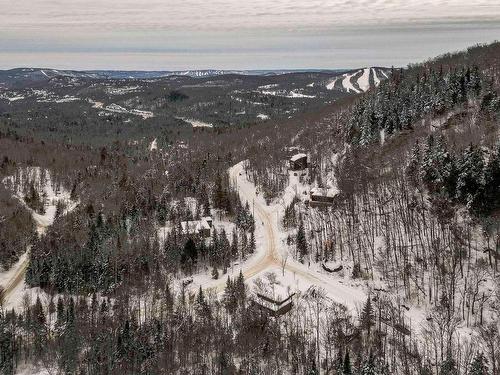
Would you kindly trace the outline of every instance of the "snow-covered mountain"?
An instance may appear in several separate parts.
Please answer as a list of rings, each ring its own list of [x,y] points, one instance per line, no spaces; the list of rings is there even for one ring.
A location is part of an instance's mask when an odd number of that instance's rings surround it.
[[[111,70],[92,70],[86,71],[66,70],[62,70],[46,68],[18,68],[9,70],[0,70],[0,81],[24,81],[28,80],[35,81],[41,81],[59,77],[97,79],[152,79],[173,76],[186,76],[196,78],[202,78],[231,74],[265,76],[279,75],[293,73],[318,73],[337,74],[339,70],[304,69],[300,70],[287,69],[275,70],[220,70],[216,69],[196,70],[160,71],[133,71]]]
[[[350,71],[338,76],[327,82],[326,87],[329,90],[340,90],[350,92],[359,93],[368,91],[372,87],[379,86],[380,82],[388,78],[390,73],[390,69],[378,67],[368,67],[361,69]]]

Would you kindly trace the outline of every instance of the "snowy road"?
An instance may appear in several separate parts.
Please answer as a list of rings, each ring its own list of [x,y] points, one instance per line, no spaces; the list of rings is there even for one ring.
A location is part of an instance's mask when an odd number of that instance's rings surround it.
[[[243,203],[248,202],[254,213],[256,225],[257,250],[255,254],[237,267],[233,268],[229,274],[233,277],[237,276],[241,270],[246,280],[250,281],[256,277],[270,271],[282,270],[283,264],[290,283],[299,284],[305,289],[311,285],[315,285],[323,288],[332,300],[346,305],[350,308],[354,308],[367,299],[363,288],[347,285],[335,277],[321,272],[286,256],[286,247],[282,242],[283,234],[280,229],[279,218],[283,216],[284,207],[280,203],[267,205],[261,195],[257,193],[256,187],[247,179],[244,169],[244,161],[229,169],[230,180],[237,189]],[[225,277],[215,280],[195,277],[192,288],[198,287],[211,288],[220,293],[224,290],[226,283]]]
[[[284,273],[285,283],[303,290],[313,285],[323,288],[332,300],[346,305],[350,308],[355,308],[367,298],[362,286],[349,285],[337,277],[324,273],[316,267],[309,267],[286,255],[287,247],[284,243],[285,233],[281,230],[278,217],[282,217],[284,209],[283,205],[286,201],[276,204],[267,205],[263,198],[257,191],[255,185],[248,180],[244,168],[244,161],[229,169],[231,183],[237,188],[243,203],[248,202],[254,212],[256,227],[255,231],[257,250],[250,258],[231,268],[228,273],[232,277],[236,277],[241,271],[248,282],[269,272]],[[24,279],[29,259],[28,250],[14,267],[9,271],[7,280],[3,284],[4,290],[4,302],[8,303],[12,299],[17,299],[17,295],[21,293],[24,288]],[[215,280],[211,279],[209,274],[202,274],[193,277],[193,283],[189,289],[194,291],[200,286],[220,292],[224,290],[226,283],[226,277]],[[55,214],[55,203],[49,206],[44,216],[32,212],[33,217],[37,224],[39,234],[43,235],[47,227],[52,224]],[[69,209],[73,209],[77,204],[72,204]]]
[[[16,288],[23,282],[29,261],[29,256],[28,251],[21,257],[19,262],[15,265],[13,270],[12,275],[3,287],[3,291],[2,298],[4,301],[8,301],[11,295]]]
[[[51,226],[55,219],[57,202],[63,201],[66,205],[63,215],[74,209],[79,203],[70,200],[70,192],[60,187],[58,192],[54,191],[50,174],[47,172],[45,185],[43,191],[47,198],[47,202],[44,214],[39,214],[28,207],[22,198],[22,194],[18,191],[14,195],[25,207],[30,212],[35,223],[37,232],[39,236],[43,236],[49,226]],[[17,263],[12,266],[11,269],[0,275],[0,285],[3,289],[2,299],[5,307],[10,308],[19,305],[20,298],[25,289],[25,285],[24,281],[29,262],[29,245],[27,250],[20,258]],[[37,180],[40,173],[40,168],[33,168],[27,172],[33,180]]]

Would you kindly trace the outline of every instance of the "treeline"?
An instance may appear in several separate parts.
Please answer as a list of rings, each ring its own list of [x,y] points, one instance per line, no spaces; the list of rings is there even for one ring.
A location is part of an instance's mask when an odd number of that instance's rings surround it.
[[[114,194],[118,196],[127,196],[127,190],[137,201],[124,200],[117,211],[99,209],[92,204],[80,205],[75,211],[57,219],[44,236],[34,241],[31,247],[29,265],[26,276],[27,284],[59,292],[84,293],[100,291],[109,292],[122,285],[140,287],[149,281],[158,282],[182,270],[187,275],[203,267],[209,266],[226,271],[231,261],[247,256],[255,250],[254,223],[248,205],[242,206],[238,195],[225,184],[214,191],[214,195],[221,200],[214,200],[214,209],[235,222],[235,230],[230,241],[229,234],[213,229],[211,240],[207,241],[201,234],[182,228],[181,222],[199,220],[202,215],[210,214],[212,205],[208,200],[192,211],[183,200],[175,201],[158,200],[153,196],[128,191],[127,184],[122,178]],[[166,240],[160,240],[158,228],[163,225],[168,225]]]
[[[435,117],[444,115],[459,106],[464,106],[477,99],[481,101],[484,109],[495,113],[500,109],[499,102],[488,78],[484,76],[477,65],[459,66],[443,72],[443,67],[436,71],[433,67],[414,68],[416,71],[394,71],[389,79],[354,105],[348,127],[349,138],[352,143],[364,145],[381,140],[381,132],[385,132],[387,137],[404,129],[410,129],[426,116]]]
[[[442,374],[457,374],[460,368],[474,370],[473,374],[489,374],[489,356],[472,346],[459,346],[460,360],[445,356],[432,363],[416,349],[415,342],[407,333],[397,308],[386,299],[376,296],[368,298],[358,315],[352,316],[346,308],[326,299],[320,288],[295,297],[295,307],[287,314],[278,318],[271,317],[257,306],[241,275],[233,280],[228,278],[225,291],[221,299],[201,289],[192,294],[184,290],[175,292],[167,282],[151,296],[137,301],[124,294],[118,294],[112,299],[103,298],[93,294],[88,297],[52,297],[45,303],[39,298],[19,313],[0,310],[0,368],[3,374],[10,375],[25,363],[51,372],[73,374],[163,374],[167,373],[220,374],[250,374],[254,373],[275,374],[313,374],[326,373],[334,375],[371,374],[430,374],[435,370]]]
[[[2,240],[2,260],[7,268],[32,244],[32,262],[28,271],[28,284],[60,291],[112,290],[119,285],[142,285],[142,279],[153,274],[163,278],[166,272],[193,272],[200,267],[213,267],[223,271],[229,262],[249,254],[254,248],[253,219],[232,188],[226,170],[234,162],[227,150],[212,152],[174,147],[169,153],[157,152],[131,156],[123,145],[118,143],[99,148],[44,142],[28,137],[20,137],[12,132],[0,133],[0,148],[2,189],[5,189],[5,220],[0,225],[0,236]],[[169,225],[177,229],[181,221],[193,220],[209,215],[213,210],[222,217],[237,224],[237,233],[216,233],[216,249],[210,249],[198,235],[191,235],[191,240],[204,256],[199,259],[196,267],[186,265],[191,261],[190,257],[182,256],[189,238],[184,233],[172,249],[166,248],[157,238],[156,227]],[[24,203],[39,213],[43,213],[47,203],[43,191],[45,179],[21,178],[27,174],[20,172],[32,168],[50,176],[54,192],[60,187],[70,193],[73,203],[78,205],[73,212],[58,218],[43,238],[31,240],[30,234],[34,232],[29,212],[11,196],[16,193]],[[219,251],[219,244],[233,243],[236,236],[237,250],[208,259],[208,254]],[[185,203],[186,199],[197,203],[193,210]],[[19,209],[20,214],[14,215],[13,204]],[[26,220],[30,223],[13,228]],[[3,184],[6,177],[10,183]],[[174,255],[180,252],[179,260]]]
[[[13,198],[11,192],[5,188],[1,183],[0,186],[0,206],[2,210],[0,214],[0,271],[7,270],[18,260],[20,255],[24,253],[31,242],[31,239],[36,236],[35,225],[30,214],[15,197]]]
[[[448,199],[450,205],[457,203],[464,205],[475,215],[485,217],[497,211],[500,207],[500,144],[493,150],[485,150],[482,146],[470,144],[466,149],[454,153],[450,151],[444,138],[439,136],[435,137],[431,133],[422,148],[417,142],[414,147],[408,164],[407,171],[408,176],[416,186],[424,184],[429,192]]]

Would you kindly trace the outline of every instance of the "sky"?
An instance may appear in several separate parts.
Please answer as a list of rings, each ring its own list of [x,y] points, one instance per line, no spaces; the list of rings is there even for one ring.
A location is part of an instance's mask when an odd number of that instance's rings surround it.
[[[166,70],[203,69],[298,69],[312,68],[338,69],[368,66],[405,66],[409,63],[422,61],[443,53],[455,51],[479,43],[485,43],[500,39],[500,1],[494,0],[185,0],[0,0],[0,69],[19,67],[41,67],[63,69]]]

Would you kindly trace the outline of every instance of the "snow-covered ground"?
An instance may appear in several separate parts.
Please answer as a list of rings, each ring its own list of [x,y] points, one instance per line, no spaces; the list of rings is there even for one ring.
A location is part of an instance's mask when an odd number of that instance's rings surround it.
[[[190,124],[194,128],[198,127],[202,127],[213,128],[213,124],[193,119],[178,117],[178,119],[180,119]]]
[[[328,90],[338,89],[356,93],[366,92],[371,88],[370,77],[373,77],[373,84],[377,87],[380,83],[382,79],[386,79],[389,78],[383,68],[371,68],[367,67],[356,71],[345,73],[342,75],[334,78],[325,84]]]
[[[363,285],[348,284],[343,280],[325,273],[317,267],[301,263],[293,259],[291,255],[292,250],[286,244],[287,232],[282,229],[279,223],[283,215],[285,206],[296,196],[294,187],[287,189],[283,198],[270,205],[266,205],[264,198],[257,190],[255,186],[247,177],[245,170],[245,162],[241,162],[232,167],[229,171],[232,184],[236,187],[244,205],[247,201],[254,213],[256,224],[256,229],[255,233],[257,250],[251,257],[240,263],[233,265],[228,271],[228,275],[221,276],[218,280],[211,279],[208,273],[193,276],[193,282],[189,287],[193,291],[200,287],[214,289],[218,292],[223,292],[227,276],[236,277],[241,270],[248,284],[252,284],[259,278],[270,272],[275,273],[280,280],[282,287],[286,289],[304,291],[313,285],[324,290],[330,299],[346,305],[351,309],[355,309],[366,300],[366,294]]]
[[[326,87],[329,91],[330,90],[334,89],[336,83],[339,78],[340,77],[335,77],[334,79],[327,83]]]
[[[363,68],[363,73],[357,82],[360,89],[364,92],[366,92],[370,87],[369,76],[370,78],[370,72],[373,70],[369,68],[365,68],[364,70]]]
[[[346,74],[343,76],[342,85],[347,92],[351,92],[352,91],[356,93],[360,93],[360,91],[356,88],[353,85],[351,80],[358,72],[351,74]]]
[[[283,97],[288,98],[313,98],[317,97],[314,95],[310,95],[302,93],[298,90],[294,90],[289,91],[283,90],[263,90],[259,92],[264,95],[275,96]]]
[[[122,95],[134,92],[136,92],[140,91],[141,87],[136,85],[136,86],[113,87],[106,87],[105,91],[106,91],[107,94],[112,95]]]
[[[380,83],[381,82],[377,74],[376,70],[372,68],[372,72],[374,80],[374,83],[377,88]]]
[[[70,192],[61,186],[56,186],[49,171],[43,171],[37,167],[31,167],[20,170],[15,176],[6,177],[2,182],[13,192],[13,196],[17,198],[26,208],[31,213],[32,217],[36,224],[38,233],[41,237],[50,225],[52,225],[55,219],[58,203],[63,202],[65,206],[64,210],[61,214],[66,214],[76,207],[78,203],[70,199]],[[8,309],[18,309],[22,307],[25,294],[36,299],[36,295],[44,293],[38,288],[27,289],[24,281],[24,277],[29,261],[29,248],[25,253],[21,255],[20,259],[9,270],[0,273],[0,285],[5,289],[4,300],[4,307]],[[45,203],[45,213],[43,214],[36,212],[26,205],[24,201],[22,187],[26,181],[33,181]]]
[[[15,375],[53,375],[59,373],[57,369],[51,368],[53,367],[48,368],[40,364],[39,365],[27,364],[21,364],[16,370]]]
[[[130,114],[142,117],[144,119],[146,119],[154,117],[154,116],[153,112],[135,109],[128,109],[114,103],[113,103],[103,108],[102,107],[103,111],[99,113],[105,113],[104,111],[115,113]]]
[[[157,143],[157,139],[155,138],[151,143],[148,150],[153,151],[158,149]]]

